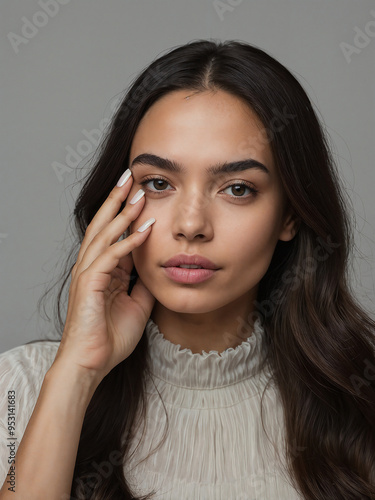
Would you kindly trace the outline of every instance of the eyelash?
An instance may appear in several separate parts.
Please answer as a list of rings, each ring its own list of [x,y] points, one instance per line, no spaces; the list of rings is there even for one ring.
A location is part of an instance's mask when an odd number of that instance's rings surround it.
[[[162,193],[168,190],[155,191],[148,188],[146,188],[146,186],[150,181],[155,180],[161,180],[169,184],[169,182],[165,179],[161,177],[159,177],[149,176],[139,183],[150,192],[160,194],[158,193]],[[223,189],[227,189],[230,187],[234,186],[239,185],[247,187],[250,191],[251,192],[251,196],[254,197],[258,194],[259,191],[244,181],[239,181],[232,184]],[[229,195],[230,197],[235,198],[247,198],[247,196],[239,196]]]

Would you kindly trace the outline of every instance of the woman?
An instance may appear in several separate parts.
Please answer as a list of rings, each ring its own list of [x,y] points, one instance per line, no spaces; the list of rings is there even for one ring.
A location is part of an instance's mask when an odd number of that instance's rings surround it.
[[[352,241],[347,204],[322,128],[303,88],[287,69],[260,49],[239,41],[219,42],[200,40],[176,48],[155,60],[135,80],[114,117],[95,166],[80,193],[74,212],[80,250],[68,267],[57,301],[62,338],[60,343],[42,342],[22,346],[1,355],[1,386],[8,392],[16,381],[8,374],[21,358],[41,362],[37,401],[8,475],[0,493],[0,498],[88,498],[97,500],[134,498],[193,499],[375,499],[374,322],[355,300],[346,274]],[[62,321],[59,301],[67,278],[71,277],[67,317]],[[9,491],[11,473],[16,474],[15,494]],[[1,460],[6,476],[8,449]],[[24,390],[18,382],[16,395]]]

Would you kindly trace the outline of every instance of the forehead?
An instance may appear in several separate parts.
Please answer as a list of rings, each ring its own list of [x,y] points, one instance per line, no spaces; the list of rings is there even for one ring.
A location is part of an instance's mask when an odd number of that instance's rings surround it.
[[[257,116],[247,104],[240,98],[222,90],[214,91],[198,92],[189,90],[179,90],[168,93],[153,104],[146,112],[139,124],[132,142],[130,154],[130,160],[140,153],[151,152],[156,154],[173,156],[182,163],[187,162],[186,155],[212,163],[213,160],[237,160],[250,157],[271,166],[273,162],[271,150],[265,138],[265,128]]]

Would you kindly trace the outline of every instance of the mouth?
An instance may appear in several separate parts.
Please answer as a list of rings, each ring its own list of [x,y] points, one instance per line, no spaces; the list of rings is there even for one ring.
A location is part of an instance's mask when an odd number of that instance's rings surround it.
[[[166,262],[162,267],[167,268],[192,269],[218,270],[219,268],[217,265],[205,257],[197,254],[193,255],[184,254],[180,254],[173,257]]]
[[[202,266],[193,265],[189,265],[185,264],[187,265],[171,266],[167,266],[170,267],[174,267],[188,269],[207,269]]]
[[[201,267],[195,266],[169,266],[167,267],[163,266],[166,276],[172,280],[178,283],[190,284],[194,284],[203,282],[215,275],[217,271],[216,269],[209,269]]]

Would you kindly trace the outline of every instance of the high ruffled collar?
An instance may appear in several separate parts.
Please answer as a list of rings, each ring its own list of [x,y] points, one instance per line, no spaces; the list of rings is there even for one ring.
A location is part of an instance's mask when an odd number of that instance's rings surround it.
[[[171,384],[192,389],[212,389],[231,385],[253,376],[263,368],[262,364],[267,354],[267,349],[264,340],[264,329],[258,317],[255,321],[252,334],[247,339],[234,348],[229,348],[222,352],[214,351],[198,353],[194,353],[188,348],[181,349],[181,345],[173,343],[166,339],[159,329],[158,325],[150,318],[146,325],[146,331],[149,355],[148,361],[150,370],[153,375]]]

